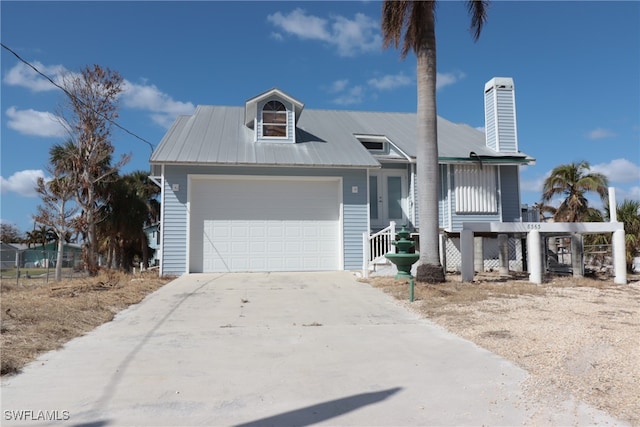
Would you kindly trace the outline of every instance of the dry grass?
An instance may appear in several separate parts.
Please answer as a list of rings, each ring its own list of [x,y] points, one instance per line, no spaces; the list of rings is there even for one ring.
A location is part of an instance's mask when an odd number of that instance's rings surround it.
[[[448,276],[446,283],[435,285],[415,283],[414,303],[409,303],[409,287],[407,283],[387,278],[372,278],[367,282],[397,298],[403,305],[460,336],[519,365],[531,375],[525,386],[531,398],[547,400],[551,405],[560,402],[569,394],[633,425],[640,425],[640,301],[640,276],[629,276],[629,285],[615,285],[610,278],[576,278],[564,276],[555,277],[540,285],[528,283],[525,276],[506,279],[490,274],[476,275],[474,283],[460,283],[460,276]]]
[[[546,294],[546,289],[524,280],[515,280],[486,275],[483,280],[472,283],[462,283],[458,275],[448,275],[446,283],[438,284],[415,283],[414,290],[414,300],[421,302],[420,308],[426,315],[438,315],[441,309],[453,305],[464,305],[478,302],[493,298],[515,298],[526,295],[542,296]],[[376,277],[370,279],[369,283],[373,286],[381,289],[400,300],[409,300],[409,284],[405,281],[399,281],[389,277]]]
[[[134,276],[107,270],[96,277],[71,279],[56,283],[18,286],[12,281],[4,280],[0,283],[1,293],[1,325],[0,329],[1,359],[1,375],[8,375],[18,373],[22,367],[44,352],[59,348],[70,339],[83,335],[98,326],[113,319],[115,314],[131,305],[139,302],[147,295],[167,283],[172,278],[159,278],[156,272],[148,272]]]

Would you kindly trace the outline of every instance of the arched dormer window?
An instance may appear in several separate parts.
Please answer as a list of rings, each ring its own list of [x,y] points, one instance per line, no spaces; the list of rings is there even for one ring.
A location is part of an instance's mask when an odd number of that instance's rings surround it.
[[[283,103],[273,100],[266,103],[262,109],[262,136],[264,137],[287,138],[287,120],[288,116],[286,108]]]

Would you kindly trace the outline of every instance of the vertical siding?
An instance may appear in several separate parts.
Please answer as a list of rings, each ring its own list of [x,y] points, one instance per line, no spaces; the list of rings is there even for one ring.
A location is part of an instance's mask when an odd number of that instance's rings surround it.
[[[517,152],[516,116],[515,115],[515,102],[513,89],[502,89],[498,88],[496,92],[497,109],[496,110],[497,117],[498,147],[498,151],[503,152]]]
[[[439,226],[445,229],[450,227],[449,220],[449,178],[448,180],[449,166],[447,165],[440,165],[440,171],[441,189],[439,197]]]
[[[203,166],[165,166],[165,199],[164,206],[163,241],[162,262],[164,274],[183,274],[187,272],[187,255],[188,251],[187,226],[188,217],[187,212],[187,175],[192,174],[290,176],[333,176],[342,178],[343,212],[343,257],[345,270],[356,270],[361,268],[363,255],[362,232],[369,232],[367,196],[367,170],[295,168],[278,168]],[[172,184],[179,184],[180,188],[177,193],[172,191]],[[352,192],[353,187],[358,187],[357,193]]]
[[[497,169],[493,166],[488,166],[480,167],[476,164],[471,164],[467,165],[455,165],[454,168],[457,184],[455,188],[456,205],[458,213],[493,213],[498,210]]]
[[[485,125],[486,141],[486,145],[490,148],[497,151],[497,144],[495,108],[495,89],[493,88],[485,92]]]
[[[521,215],[520,203],[519,184],[519,167],[514,165],[512,166],[501,166],[500,169],[501,206],[503,222],[519,222]]]
[[[493,86],[485,90],[485,123],[486,145],[490,148],[499,152],[518,152],[515,100],[515,92],[512,84]]]
[[[450,165],[451,178],[452,196],[450,201],[451,203],[451,219],[450,232],[460,232],[462,229],[463,222],[489,222],[500,221],[500,212],[483,214],[471,213],[458,213],[457,211],[455,191],[457,191],[454,172],[456,165]]]

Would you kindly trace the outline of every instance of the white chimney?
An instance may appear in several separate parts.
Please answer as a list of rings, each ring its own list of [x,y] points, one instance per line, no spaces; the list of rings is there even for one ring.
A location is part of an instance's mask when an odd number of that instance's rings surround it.
[[[518,147],[515,104],[515,92],[513,79],[508,77],[494,77],[485,84],[484,94],[485,100],[485,123],[486,145],[497,152],[518,152]]]

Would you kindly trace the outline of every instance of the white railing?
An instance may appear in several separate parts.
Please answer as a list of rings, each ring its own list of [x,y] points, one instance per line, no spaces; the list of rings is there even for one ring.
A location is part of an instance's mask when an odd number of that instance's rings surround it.
[[[395,239],[396,233],[395,229],[396,225],[395,222],[391,221],[389,226],[371,235],[367,232],[363,233],[363,248],[364,252],[363,261],[363,277],[368,277],[369,273],[369,269],[371,265],[384,259],[385,254],[393,250],[393,245],[392,243]]]

